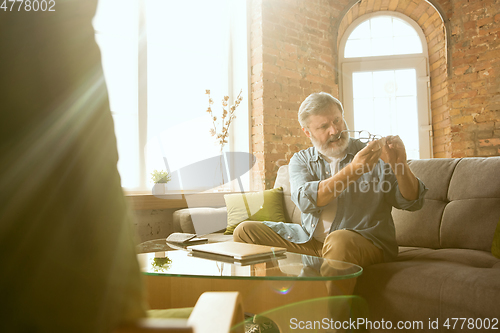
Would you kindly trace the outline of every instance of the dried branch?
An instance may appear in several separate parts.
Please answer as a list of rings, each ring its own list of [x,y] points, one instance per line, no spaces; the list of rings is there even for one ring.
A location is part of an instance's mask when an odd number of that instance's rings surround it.
[[[242,90],[238,95],[233,105],[231,105],[227,110],[228,104],[229,96],[225,96],[222,100],[222,112],[220,120],[220,124],[221,128],[219,133],[218,129],[217,116],[214,115],[212,110],[213,100],[210,95],[210,90],[206,89],[206,93],[208,96],[209,107],[208,105],[207,111],[212,119],[213,126],[210,130],[211,135],[216,137],[221,148],[221,154],[224,146],[228,141],[226,139],[229,134],[229,129],[232,122],[236,117],[235,112],[237,108],[240,104],[243,98],[242,96]]]

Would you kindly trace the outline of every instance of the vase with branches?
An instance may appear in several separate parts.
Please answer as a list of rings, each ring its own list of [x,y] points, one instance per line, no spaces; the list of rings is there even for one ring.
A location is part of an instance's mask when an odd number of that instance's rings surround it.
[[[223,158],[224,145],[228,143],[229,130],[233,121],[236,117],[235,112],[243,99],[241,90],[232,105],[229,105],[229,96],[224,96],[222,100],[222,108],[220,116],[216,115],[212,108],[214,104],[214,100],[212,99],[210,90],[206,89],[206,94],[208,97],[208,106],[207,110],[212,120],[212,128],[210,128],[210,134],[215,137],[217,142],[220,147],[220,169],[222,177],[221,185],[224,185]]]
[[[229,134],[229,129],[233,120],[236,118],[235,112],[237,108],[240,104],[243,98],[242,95],[242,90],[238,95],[233,105],[229,106],[229,96],[224,96],[222,100],[222,109],[221,116],[217,118],[217,116],[212,109],[214,102],[210,94],[210,90],[206,90],[206,94],[208,95],[208,101],[209,105],[207,111],[212,119],[213,126],[210,130],[211,135],[216,137],[217,142],[220,146],[220,152],[222,153],[224,146],[227,142],[227,138]]]

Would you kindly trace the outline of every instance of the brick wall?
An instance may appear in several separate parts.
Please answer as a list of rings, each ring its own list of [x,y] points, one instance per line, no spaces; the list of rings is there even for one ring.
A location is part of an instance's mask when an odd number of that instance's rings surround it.
[[[297,119],[297,114],[300,103],[312,92],[325,91],[338,96],[338,87],[334,81],[333,50],[333,28],[334,18],[338,18],[343,6],[339,5],[332,5],[330,1],[278,0],[254,0],[252,4],[251,42],[252,54],[252,140],[253,151],[258,161],[253,173],[253,189],[272,188],[279,165],[286,164],[295,152],[310,146],[310,142],[301,129]]]
[[[451,144],[448,156],[452,157],[477,156],[487,156],[500,155],[500,1],[487,0],[483,1],[473,1],[459,0],[453,2],[454,10],[451,17],[451,47],[453,68],[449,81],[449,87]]]
[[[363,0],[348,10],[349,1],[305,0],[253,0],[251,18],[252,86],[252,132],[253,151],[258,161],[253,173],[254,189],[272,188],[278,166],[288,162],[294,152],[310,146],[310,142],[302,132],[297,120],[297,113],[300,102],[312,92],[325,91],[337,97],[339,88],[335,81],[335,73],[337,66],[336,45],[351,22],[364,13],[382,10],[396,11],[407,15],[422,27],[428,44],[431,82],[431,108],[434,137],[434,157],[490,156],[500,154],[500,4],[499,0],[476,0],[440,1],[436,3],[450,22],[452,39],[447,41],[451,52],[451,76],[447,71],[448,62],[444,24],[435,8],[425,1],[415,0]]]

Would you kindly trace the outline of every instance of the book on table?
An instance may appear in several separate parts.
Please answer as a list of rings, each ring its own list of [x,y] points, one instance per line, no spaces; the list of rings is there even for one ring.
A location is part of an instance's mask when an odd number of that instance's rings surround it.
[[[202,243],[206,243],[208,242],[208,238],[198,237],[197,234],[183,233],[172,233],[166,239],[167,243],[171,243],[183,245],[184,246],[197,244]]]

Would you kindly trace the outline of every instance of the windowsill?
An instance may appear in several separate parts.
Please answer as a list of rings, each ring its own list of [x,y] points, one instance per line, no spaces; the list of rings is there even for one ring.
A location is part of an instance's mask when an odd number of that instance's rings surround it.
[[[202,193],[192,193],[194,194],[187,193],[156,195],[152,195],[151,192],[125,192],[125,196],[130,205],[133,210],[144,210],[167,209],[174,209],[200,207],[221,207],[225,206],[224,195],[237,192],[224,192]],[[188,199],[185,198],[187,194]]]

